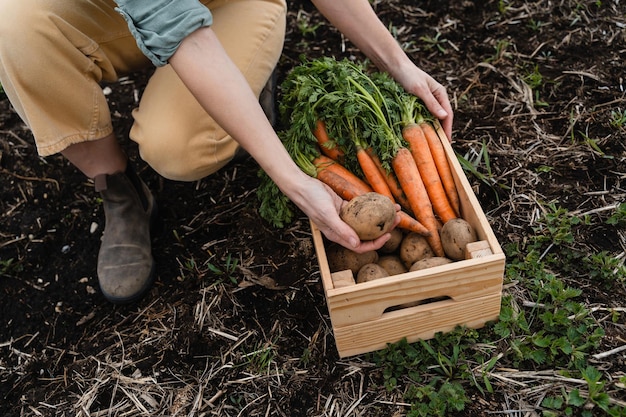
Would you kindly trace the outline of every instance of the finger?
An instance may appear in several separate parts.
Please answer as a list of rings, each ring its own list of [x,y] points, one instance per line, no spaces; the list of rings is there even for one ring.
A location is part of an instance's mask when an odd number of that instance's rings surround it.
[[[355,249],[351,249],[358,253],[362,253],[370,251],[374,251],[380,249],[391,237],[391,233],[386,233],[378,238],[374,240],[368,241],[360,241],[359,245]]]
[[[433,92],[434,97],[447,114],[447,116],[438,118],[441,120],[442,126],[447,137],[450,142],[452,139],[453,111],[446,91],[444,87],[439,84]]]

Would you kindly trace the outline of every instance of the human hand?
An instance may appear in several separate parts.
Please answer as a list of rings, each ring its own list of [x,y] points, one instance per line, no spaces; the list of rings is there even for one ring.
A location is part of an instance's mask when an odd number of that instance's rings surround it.
[[[326,185],[316,179],[310,178],[302,192],[303,200],[294,201],[294,197],[290,197],[307,215],[325,236],[328,239],[358,253],[362,253],[378,249],[384,245],[390,237],[390,233],[387,233],[375,240],[369,241],[361,241],[354,230],[339,218],[339,213],[343,205],[347,203]],[[397,217],[395,225],[399,222],[399,217]]]
[[[396,71],[393,75],[396,80],[404,87],[406,91],[415,95],[421,99],[432,114],[440,120],[444,131],[450,141],[452,137],[453,112],[445,87],[438,82],[428,74],[414,65],[410,65],[408,69]]]

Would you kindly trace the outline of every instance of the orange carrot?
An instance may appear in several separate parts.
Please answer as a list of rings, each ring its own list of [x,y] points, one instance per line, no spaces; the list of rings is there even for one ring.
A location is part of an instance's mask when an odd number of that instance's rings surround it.
[[[404,230],[409,231],[415,232],[427,238],[431,236],[432,232],[426,228],[423,224],[407,213],[403,211],[398,212],[400,217],[400,221],[397,227]]]
[[[318,173],[317,178],[328,186],[338,195],[343,199],[349,201],[353,196],[361,194],[356,184],[351,182],[343,176],[332,170],[324,170]]]
[[[312,162],[317,168],[317,178],[331,188],[338,195],[343,199],[348,201],[357,196],[373,191],[371,187],[347,169],[335,161],[325,156],[321,155]],[[404,230],[415,232],[426,237],[432,233],[425,226],[405,212],[399,211],[400,221],[398,227]]]
[[[379,170],[375,163],[365,149],[357,145],[356,152],[357,160],[365,178],[373,190],[378,193],[386,196],[392,200],[395,203],[394,197],[390,190],[386,180]]]
[[[343,199],[348,201],[355,197],[372,191],[372,189],[364,182],[346,169],[338,165],[328,165],[324,163],[322,167],[318,168],[317,179],[318,179],[327,185],[338,195]]]
[[[329,137],[324,121],[318,119],[312,133],[315,137],[322,153],[326,156],[336,161],[342,162],[344,157],[344,153],[334,140]]]
[[[458,217],[450,205],[448,198],[443,188],[442,183],[423,131],[418,124],[408,124],[402,130],[402,136],[409,145],[411,153],[414,159],[432,205],[433,210],[440,218],[444,224],[448,221]]]
[[[438,230],[436,218],[424,184],[421,177],[414,159],[410,151],[403,147],[398,150],[396,154],[392,159],[392,167],[403,189],[412,208],[413,213],[416,219],[421,223],[431,232],[427,239],[432,249],[437,256],[445,256]]]
[[[459,197],[454,180],[441,140],[439,136],[431,124],[425,121],[420,126],[428,143],[429,147],[431,153],[445,191],[451,206],[455,212],[457,216],[460,216],[460,206]]]
[[[396,177],[392,170],[385,169],[380,159],[371,146],[366,151],[379,170],[383,176],[396,202],[401,205],[403,209],[412,214],[412,211],[404,193],[404,192],[400,186]]]

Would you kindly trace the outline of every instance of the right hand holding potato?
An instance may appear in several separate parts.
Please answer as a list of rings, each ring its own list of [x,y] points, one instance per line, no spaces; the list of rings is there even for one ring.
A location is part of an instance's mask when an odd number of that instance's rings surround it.
[[[357,253],[362,253],[378,249],[384,245],[391,236],[388,232],[374,240],[368,241],[361,241],[354,230],[340,218],[339,213],[341,209],[347,202],[341,198],[326,185],[315,179],[307,176],[303,187],[299,187],[297,195],[289,195],[290,199],[309,217],[325,236],[329,240],[339,244]]]

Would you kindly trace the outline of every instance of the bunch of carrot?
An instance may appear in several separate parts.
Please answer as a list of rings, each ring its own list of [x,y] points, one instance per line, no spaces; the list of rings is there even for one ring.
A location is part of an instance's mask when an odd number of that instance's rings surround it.
[[[338,61],[331,58],[322,58],[304,63],[291,72],[282,86],[283,98],[280,106],[283,123],[289,127],[281,136],[287,149],[303,171],[321,180],[346,200],[369,191],[375,191],[388,197],[402,207],[400,228],[425,235],[437,256],[444,256],[439,235],[441,224],[459,216],[458,195],[440,138],[430,122],[432,118],[414,95],[407,94],[402,87],[384,73],[367,74],[364,64],[358,65],[346,60]]]

